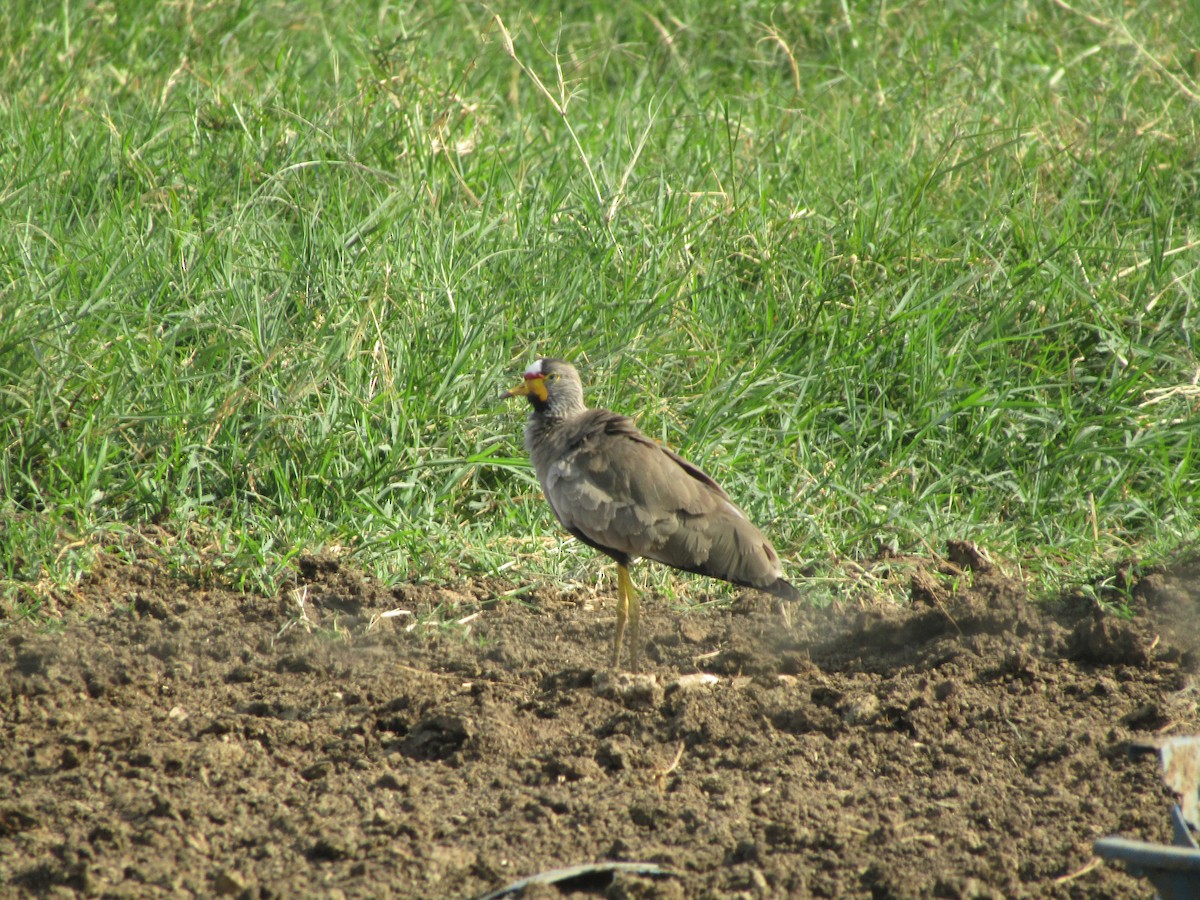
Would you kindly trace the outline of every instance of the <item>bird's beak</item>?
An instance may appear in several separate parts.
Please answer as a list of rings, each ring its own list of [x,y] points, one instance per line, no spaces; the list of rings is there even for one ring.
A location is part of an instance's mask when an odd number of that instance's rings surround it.
[[[547,402],[548,394],[544,382],[544,377],[539,375],[529,376],[527,374],[523,383],[509,390],[504,396],[508,397],[527,396],[531,395],[535,397],[541,402]]]

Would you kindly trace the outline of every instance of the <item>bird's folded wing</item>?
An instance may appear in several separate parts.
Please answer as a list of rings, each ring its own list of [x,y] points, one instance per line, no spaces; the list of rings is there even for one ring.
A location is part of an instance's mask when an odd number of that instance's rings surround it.
[[[548,473],[544,486],[552,507],[566,528],[595,546],[631,557],[648,557],[671,566],[744,584],[758,585],[779,578],[778,561],[767,540],[705,472],[643,435],[628,418],[597,409],[580,424]]]

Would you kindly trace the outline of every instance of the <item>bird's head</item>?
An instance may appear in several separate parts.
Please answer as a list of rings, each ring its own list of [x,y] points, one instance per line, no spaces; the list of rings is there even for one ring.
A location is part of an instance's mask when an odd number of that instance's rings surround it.
[[[579,375],[575,368],[565,361],[552,358],[543,358],[535,361],[525,370],[523,383],[507,391],[507,397],[526,396],[536,412],[548,412],[552,415],[564,415],[584,408],[582,387]]]

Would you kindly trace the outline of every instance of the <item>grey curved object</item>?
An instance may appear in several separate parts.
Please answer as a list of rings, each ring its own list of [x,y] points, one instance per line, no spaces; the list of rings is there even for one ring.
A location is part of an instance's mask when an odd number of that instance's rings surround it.
[[[1105,860],[1122,862],[1133,875],[1148,878],[1163,900],[1197,900],[1200,896],[1200,847],[1194,835],[1200,831],[1200,735],[1171,738],[1133,745],[1130,752],[1134,755],[1156,751],[1164,771],[1164,780],[1179,802],[1170,807],[1174,843],[1170,846],[1115,837],[1098,839],[1093,846],[1094,852]]]
[[[661,877],[676,877],[678,873],[652,863],[640,862],[607,862],[603,863],[584,864],[547,871],[512,883],[504,887],[476,898],[476,900],[496,900],[516,894],[530,886],[540,884],[565,886],[568,882],[600,879],[608,875],[611,879],[620,873]]]

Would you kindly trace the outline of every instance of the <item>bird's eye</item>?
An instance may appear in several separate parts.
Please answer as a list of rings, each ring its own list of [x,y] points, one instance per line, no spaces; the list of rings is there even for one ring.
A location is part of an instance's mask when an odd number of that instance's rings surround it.
[[[545,381],[556,381],[560,376],[556,373],[550,373],[545,376]]]

